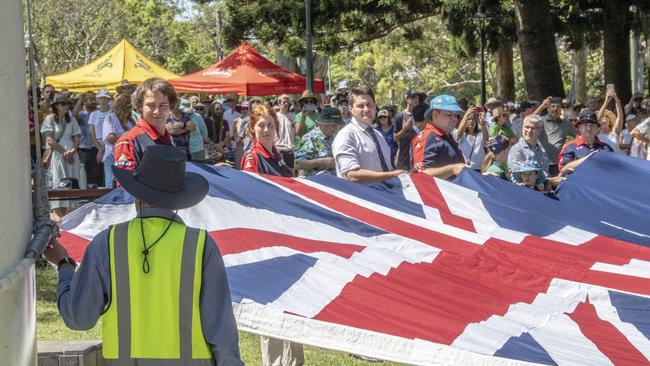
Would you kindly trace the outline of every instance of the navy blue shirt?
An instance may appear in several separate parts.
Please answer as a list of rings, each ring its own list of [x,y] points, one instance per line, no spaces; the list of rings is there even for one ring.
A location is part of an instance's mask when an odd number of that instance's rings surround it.
[[[560,171],[567,163],[585,157],[594,151],[602,150],[612,152],[614,151],[608,144],[601,142],[596,136],[594,143],[589,146],[579,135],[572,140],[566,143],[562,148],[558,157],[558,167]]]
[[[381,127],[376,124],[373,127],[382,134],[390,149],[390,157],[392,162],[394,163],[398,148],[398,145],[394,138],[394,133],[395,127],[392,125],[387,131],[383,131]]]
[[[464,157],[455,140],[450,136],[432,124],[427,123],[424,129],[418,133],[416,137],[412,139],[411,150],[411,168],[421,173],[425,168],[438,167],[459,163],[465,163]]]
[[[63,266],[59,272],[59,279],[57,291],[57,304],[61,315],[67,327],[77,330],[91,329],[97,322],[101,314],[110,302],[111,288],[110,258],[108,248],[110,228],[98,234],[87,247],[80,265],[76,272],[71,266]],[[223,259],[216,244],[210,236],[206,235],[203,256],[203,267],[200,300],[201,323],[205,339],[211,349],[216,365],[244,365],[240,359],[237,328],[233,312],[229,288]],[[157,208],[142,208],[140,217],[162,217],[182,223],[181,219],[171,211]]]
[[[276,176],[293,177],[293,172],[284,161],[282,156],[274,147],[270,153],[262,144],[254,140],[250,150],[243,156],[241,164],[241,170],[251,172]]]

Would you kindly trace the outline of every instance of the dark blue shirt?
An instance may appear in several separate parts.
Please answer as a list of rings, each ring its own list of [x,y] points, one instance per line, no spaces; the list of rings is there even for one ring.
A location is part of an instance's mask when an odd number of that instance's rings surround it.
[[[440,167],[452,164],[461,163],[465,163],[464,157],[455,140],[432,124],[428,123],[423,130],[419,132],[415,138],[413,138],[411,148],[412,153],[411,168],[416,170],[417,172],[421,172],[425,169],[433,167]]]
[[[111,288],[110,258],[108,248],[109,228],[98,234],[87,247],[80,265],[76,272],[71,266],[63,266],[60,271],[57,292],[57,305],[66,325],[72,329],[83,330],[92,328],[97,322],[101,314],[110,302]],[[201,323],[205,339],[212,351],[213,357],[217,365],[243,365],[239,353],[238,336],[223,259],[216,244],[210,236],[206,235],[203,257],[203,268],[200,301]],[[140,217],[163,217],[182,223],[179,217],[169,210],[153,208],[142,208]]]
[[[395,158],[397,154],[398,145],[394,138],[394,132],[395,128],[392,124],[388,130],[384,132],[382,128],[376,124],[373,127],[382,134],[390,149],[390,155],[391,161],[395,161]]]
[[[558,157],[558,167],[560,171],[567,163],[585,157],[595,151],[601,150],[613,152],[613,149],[608,144],[601,142],[596,136],[594,143],[589,146],[579,135],[572,140],[566,143],[562,148]]]

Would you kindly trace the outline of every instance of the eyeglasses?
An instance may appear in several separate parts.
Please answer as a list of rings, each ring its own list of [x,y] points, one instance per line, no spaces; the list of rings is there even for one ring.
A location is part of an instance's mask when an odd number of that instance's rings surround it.
[[[148,109],[153,111],[157,109],[161,111],[165,111],[169,110],[170,106],[170,105],[166,103],[158,104],[152,103],[148,103],[143,105]]]
[[[382,116],[378,116],[378,118],[387,118],[389,117],[384,115]]]

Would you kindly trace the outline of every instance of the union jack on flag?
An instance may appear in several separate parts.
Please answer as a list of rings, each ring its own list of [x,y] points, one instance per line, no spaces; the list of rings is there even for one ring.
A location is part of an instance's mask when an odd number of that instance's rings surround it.
[[[188,170],[204,175],[210,182],[209,194],[198,206],[178,212],[187,225],[206,229],[215,240],[225,260],[237,323],[241,330],[331,349],[416,365],[509,365],[534,364],[582,365],[650,365],[650,163],[614,154],[600,153],[588,160],[561,186],[553,197],[467,170],[452,183],[416,173],[371,186],[351,183],[323,173],[305,180],[254,175],[227,168],[188,164]],[[80,260],[90,239],[104,228],[136,216],[132,198],[120,188],[64,217],[61,240],[75,259]]]

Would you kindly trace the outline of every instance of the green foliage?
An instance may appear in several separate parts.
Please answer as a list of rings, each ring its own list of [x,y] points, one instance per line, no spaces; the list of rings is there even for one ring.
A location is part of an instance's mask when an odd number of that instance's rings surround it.
[[[486,49],[494,53],[503,41],[516,42],[516,29],[514,5],[512,1],[491,0],[487,1],[475,0],[443,0],[443,18],[447,29],[456,38],[456,45],[459,50],[469,55],[475,55],[479,50],[479,29],[483,23],[475,17],[480,4],[483,12],[487,16],[484,28],[486,44]]]
[[[115,26],[115,19],[120,19],[121,10],[121,1],[111,0],[59,0],[55,1],[45,0],[32,0],[33,37],[36,48],[38,65],[42,73],[49,75],[65,71],[84,64],[95,58],[105,51],[120,39],[119,28]]]
[[[58,1],[32,0],[34,28],[34,40],[37,51],[40,71],[47,76],[70,70],[83,65],[105,52],[122,38],[126,38],[137,48],[158,63],[174,72],[182,74],[198,70],[216,62],[215,33],[214,5],[203,5],[197,15],[189,20],[180,18],[181,11],[172,0],[64,0]]]
[[[439,8],[439,2],[428,0],[405,1],[393,0],[365,0],[353,1],[339,0],[329,1],[312,1],[312,23],[314,42],[314,50],[325,55],[332,55],[341,50],[349,50],[363,43],[386,36],[398,27],[403,26],[436,14]],[[285,54],[295,57],[304,54],[305,11],[304,0],[244,0],[224,0],[228,15],[224,27],[224,39],[227,45],[234,47],[244,40],[255,38],[265,43],[275,43],[281,45]]]
[[[355,84],[364,84],[373,88],[379,104],[394,104],[400,102],[405,91],[409,89],[435,94],[444,92],[471,98],[479,93],[479,65],[476,58],[459,58],[452,48],[451,37],[438,17],[431,17],[414,23],[413,26],[422,29],[422,40],[408,41],[408,30],[398,29],[381,39],[365,43],[351,50],[342,51],[331,58],[331,77],[334,82],[346,79]]]

